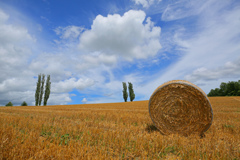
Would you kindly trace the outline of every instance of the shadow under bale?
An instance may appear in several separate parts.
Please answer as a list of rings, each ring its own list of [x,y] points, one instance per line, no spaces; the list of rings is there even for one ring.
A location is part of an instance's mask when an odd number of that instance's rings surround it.
[[[145,130],[150,133],[151,132],[158,131],[159,133],[159,131],[154,124],[147,124],[147,126]]]

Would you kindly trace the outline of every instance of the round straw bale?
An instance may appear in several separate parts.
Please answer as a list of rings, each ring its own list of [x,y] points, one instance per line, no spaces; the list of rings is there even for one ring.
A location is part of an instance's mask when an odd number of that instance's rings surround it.
[[[170,134],[174,134],[176,133],[185,136],[187,136],[193,133],[198,133],[202,135],[204,132],[208,130],[211,125],[213,118],[213,114],[211,105],[206,95],[200,88],[193,84],[187,81],[183,80],[174,80],[165,83],[158,87],[153,93],[150,98],[149,103],[149,113],[152,120],[154,124],[159,130],[162,134],[166,135]]]

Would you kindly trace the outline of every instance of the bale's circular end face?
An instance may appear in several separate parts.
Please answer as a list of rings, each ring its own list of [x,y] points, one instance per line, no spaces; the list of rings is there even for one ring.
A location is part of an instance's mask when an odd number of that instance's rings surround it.
[[[165,83],[157,88],[153,93],[150,98],[149,103],[149,110],[150,116],[153,122],[162,134],[166,135],[175,133],[186,136],[190,135],[192,133],[199,133],[201,134],[208,130],[211,125],[213,118],[213,114],[211,106],[206,94],[197,86],[187,81],[179,80],[174,80]]]

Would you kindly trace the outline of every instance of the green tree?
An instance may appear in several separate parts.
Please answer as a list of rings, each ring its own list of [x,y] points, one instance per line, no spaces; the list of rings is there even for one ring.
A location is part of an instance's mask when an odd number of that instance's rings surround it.
[[[237,95],[238,96],[240,96],[240,90],[238,90]]]
[[[41,104],[43,96],[44,90],[45,76],[46,75],[42,74],[41,86],[40,90],[39,101],[39,106],[41,106]]]
[[[238,80],[237,84],[238,82],[238,85],[237,96],[240,96],[240,80]]]
[[[135,94],[133,88],[133,86],[131,82],[128,82],[129,95],[131,103],[135,98]]]
[[[233,96],[234,95],[235,85],[234,87],[235,82],[233,81],[229,81],[227,84],[227,91],[226,95],[229,96]]]
[[[5,106],[13,106],[12,102],[10,102],[12,101],[8,102]]]
[[[50,95],[51,84],[50,79],[50,74],[49,76],[48,74],[45,88],[44,101],[44,106],[48,105],[47,104],[48,99]]]
[[[222,82],[220,86],[220,88],[211,89],[209,93],[208,92],[208,96],[240,96],[240,80],[236,81],[238,82],[230,81],[227,83]]]
[[[219,93],[220,89],[218,88],[214,88],[216,89],[211,89],[211,90],[208,95],[209,96],[219,96]]]
[[[35,104],[37,107],[39,103],[39,99],[41,84],[41,74],[38,75],[38,80],[35,94]]]
[[[221,96],[221,93],[219,88],[215,88],[215,95],[217,96]]]
[[[220,86],[220,88],[221,96],[225,96],[227,92],[227,83],[222,82]]]
[[[235,96],[239,96],[238,93],[238,92],[240,89],[240,84],[237,82],[235,82],[234,85],[234,94]]]
[[[22,102],[21,106],[28,106],[28,105],[24,100],[23,103]]]
[[[127,91],[127,87],[126,82],[122,82],[123,86],[123,91],[122,91],[123,93],[123,97],[125,102],[127,102],[128,95]]]
[[[214,91],[212,88],[209,93],[206,95],[210,97],[214,95],[213,93]]]
[[[45,76],[44,74],[40,74],[38,75],[38,79],[35,95],[35,105],[37,106],[39,105],[40,107],[43,99],[44,98],[44,99],[43,104],[46,105],[50,94],[50,88],[51,84],[50,79],[50,75],[48,75],[46,84],[45,89],[45,94],[44,94],[44,90]],[[43,98],[43,93],[44,95],[44,96]]]

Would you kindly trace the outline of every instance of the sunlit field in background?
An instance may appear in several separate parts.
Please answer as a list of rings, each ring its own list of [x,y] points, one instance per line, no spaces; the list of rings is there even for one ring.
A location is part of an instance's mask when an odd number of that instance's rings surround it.
[[[94,104],[76,105],[37,106],[32,106],[0,107],[0,159],[240,159],[240,97],[210,97],[209,99],[212,105],[214,117],[212,125],[203,138],[198,135],[192,135],[188,137],[184,137],[177,135],[162,136],[154,126],[149,115],[148,108],[148,101],[141,101],[122,103]]]

